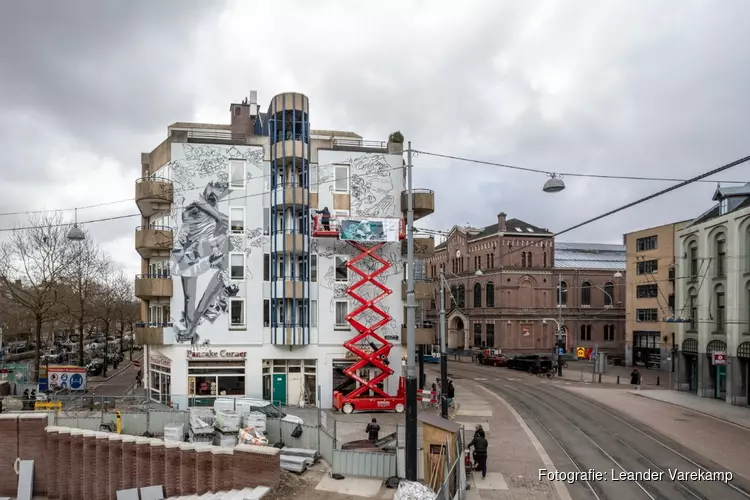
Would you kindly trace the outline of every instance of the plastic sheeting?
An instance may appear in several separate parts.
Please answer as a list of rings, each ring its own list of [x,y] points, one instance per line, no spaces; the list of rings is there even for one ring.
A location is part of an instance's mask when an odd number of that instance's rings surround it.
[[[398,488],[394,496],[394,500],[435,500],[437,497],[436,493],[426,486],[420,483],[402,480],[399,484]]]

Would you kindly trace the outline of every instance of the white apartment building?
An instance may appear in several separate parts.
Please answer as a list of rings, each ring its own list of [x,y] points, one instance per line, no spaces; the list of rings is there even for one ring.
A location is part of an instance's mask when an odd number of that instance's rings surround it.
[[[677,264],[675,294],[676,339],[677,389],[692,392],[701,396],[726,400],[730,404],[747,405],[750,400],[750,277],[750,184],[741,187],[718,188],[713,199],[718,204],[677,232],[675,236],[675,260]]]
[[[391,266],[376,279],[392,293],[377,304],[391,319],[376,332],[393,345],[387,358],[394,373],[383,382],[382,390],[395,395],[402,366],[401,334],[403,321],[402,285],[405,257],[398,237],[406,211],[402,142],[372,142],[348,132],[310,130],[308,97],[294,92],[273,97],[266,113],[260,113],[254,91],[249,99],[230,107],[231,125],[176,123],[168,128],[168,138],[153,151],[142,155],[143,177],[136,183],[136,200],[144,219],[136,232],[136,248],[142,259],[142,274],[136,278],[136,295],[142,299],[142,322],[136,326],[136,342],[144,344],[144,384],[152,399],[181,407],[210,405],[217,396],[262,398],[279,404],[331,407],[333,390],[357,384],[341,371],[360,359],[342,345],[357,334],[346,316],[361,304],[351,296],[351,287],[363,278],[346,265],[362,252],[337,236],[342,222],[378,221],[379,227],[390,228],[389,239],[377,253]],[[383,265],[368,257],[355,266],[370,274]],[[323,225],[319,213],[327,207],[333,234],[322,235]],[[368,327],[381,318],[369,310],[356,317]],[[367,299],[377,295],[375,286],[368,284],[355,291]],[[357,373],[366,380],[374,376],[374,367],[364,367]],[[359,347],[371,349],[367,339]]]

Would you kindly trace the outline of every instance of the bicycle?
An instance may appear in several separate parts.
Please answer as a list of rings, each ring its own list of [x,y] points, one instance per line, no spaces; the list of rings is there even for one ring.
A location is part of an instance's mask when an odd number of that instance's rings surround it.
[[[538,378],[544,378],[551,379],[556,376],[556,372],[555,372],[551,370],[546,370],[548,371],[541,371],[536,374]]]

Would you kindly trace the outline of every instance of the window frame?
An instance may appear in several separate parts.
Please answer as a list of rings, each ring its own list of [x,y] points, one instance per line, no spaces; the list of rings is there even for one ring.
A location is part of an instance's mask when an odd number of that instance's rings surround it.
[[[349,313],[349,299],[333,299],[334,307],[334,330],[351,330],[351,325],[347,322],[345,318]],[[344,304],[346,309],[346,313],[344,316],[344,323],[337,323],[338,317],[337,310],[338,304]]]
[[[246,207],[230,206],[230,234],[235,235],[244,235],[247,227]],[[242,215],[241,218],[242,223],[242,227],[240,230],[236,230],[233,225],[233,211],[240,211]]]
[[[310,283],[318,283],[318,254],[310,253],[309,256],[309,261]]]
[[[347,275],[346,279],[339,279],[338,272],[338,259],[344,259],[345,265],[347,264],[350,259],[348,255],[338,254],[333,256],[334,262],[334,283],[350,283],[350,271],[348,267],[346,267]]]
[[[235,281],[242,281],[246,280],[247,274],[246,269],[247,261],[247,257],[244,252],[229,252],[229,276],[230,280]],[[242,277],[235,277],[233,274],[233,270],[234,266],[232,260],[233,256],[241,256],[242,260]]]
[[[228,319],[229,329],[236,330],[242,330],[247,328],[247,314],[246,299],[242,297],[230,297],[228,303],[229,301],[229,310]],[[242,308],[241,310],[242,314],[242,324],[232,324],[232,308],[234,303],[240,303]]]
[[[271,253],[263,253],[263,282],[271,282]]]
[[[271,234],[271,214],[272,212],[270,207],[263,207],[263,234],[267,236]]]
[[[263,317],[262,322],[264,328],[271,328],[271,300],[266,297],[263,301]]]
[[[333,192],[340,194],[348,194],[350,191],[350,173],[351,165],[347,164],[333,164]],[[344,183],[345,181],[345,189],[339,188],[338,184],[339,180],[338,175],[339,169],[345,169]]]
[[[309,322],[310,328],[317,328],[318,326],[319,316],[318,312],[319,303],[318,299],[309,299],[309,310],[310,320]]]
[[[230,159],[228,163],[229,177],[228,175],[229,187],[231,189],[246,189],[247,183],[247,161],[243,159]],[[242,180],[241,184],[235,184],[235,181],[233,179],[233,167],[237,165],[242,165]]]
[[[637,308],[636,311],[636,322],[658,322],[658,308]],[[642,310],[645,317],[645,311],[649,311],[648,315],[652,319],[641,319],[640,315]],[[651,312],[653,312],[653,317],[651,313]]]
[[[636,252],[642,252],[649,251],[658,249],[658,235],[645,236],[647,237],[638,238],[636,241]]]

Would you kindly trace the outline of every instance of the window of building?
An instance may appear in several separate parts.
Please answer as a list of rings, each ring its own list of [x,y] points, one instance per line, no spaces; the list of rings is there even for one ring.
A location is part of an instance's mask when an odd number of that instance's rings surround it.
[[[263,234],[266,235],[270,235],[270,228],[271,212],[270,208],[264,206],[263,211]]]
[[[543,267],[547,268],[547,254],[545,251],[543,254]]]
[[[169,405],[171,401],[171,367],[158,363],[150,362],[149,365],[150,395],[150,399],[165,405]]]
[[[606,324],[608,325],[604,325],[604,341],[614,341],[615,339],[615,325],[611,324]]]
[[[309,300],[309,323],[310,327],[314,328],[318,328],[318,300]]]
[[[335,282],[349,282],[349,270],[347,266],[348,262],[348,257],[344,256],[335,256]]]
[[[247,163],[243,160],[230,160],[229,165],[230,173],[229,171],[230,185],[231,188],[240,189],[244,189],[246,180],[246,169]]]
[[[698,309],[697,311],[697,293],[693,288],[689,292],[689,300],[690,320],[690,324],[689,329],[692,331],[696,331],[697,329]]]
[[[716,332],[722,332],[726,331],[726,309],[724,288],[721,286],[716,287]]]
[[[336,329],[348,329],[350,325],[346,319],[346,317],[348,314],[349,305],[348,300],[337,300],[334,302],[335,310],[335,320],[334,325]]]
[[[269,299],[263,299],[263,327],[271,327],[271,308]]]
[[[234,280],[241,280],[245,279],[245,253],[230,253],[230,278]]]
[[[654,298],[658,297],[658,284],[648,284],[646,285],[638,285],[636,288],[636,298]]]
[[[478,308],[482,307],[482,289],[480,284],[476,282],[473,288],[473,303],[474,307]]]
[[[270,254],[264,252],[263,257],[263,281],[270,281],[270,271],[271,269]]]
[[[486,333],[486,344],[488,348],[494,348],[494,323],[489,323],[485,325]]]
[[[591,325],[581,325],[580,328],[580,340],[585,341],[590,341],[591,339]]]
[[[314,283],[318,281],[318,258],[317,254],[309,254],[310,262],[310,281]]]
[[[558,306],[563,306],[567,305],[567,284],[564,280],[557,286],[557,302]]]
[[[459,309],[460,308],[465,308],[465,288],[463,284],[462,284],[458,286],[458,294],[457,299]]]
[[[719,211],[720,215],[724,215],[728,213],[728,198],[721,198],[720,200],[719,207]]]
[[[343,193],[349,193],[349,165],[334,165],[334,192]]]
[[[486,293],[486,307],[490,308],[495,307],[495,296],[494,285],[491,281],[486,284],[485,295]]]
[[[657,248],[658,240],[657,236],[653,235],[655,236],[650,236],[642,238],[636,239],[636,251],[640,252],[658,249]]]
[[[613,306],[614,302],[614,296],[615,290],[614,283],[608,282],[603,286],[604,302],[605,306]]]
[[[231,396],[245,396],[245,361],[218,361],[201,360],[203,361],[188,361],[189,392],[191,397],[189,404],[197,406],[211,406],[213,398]]]
[[[447,304],[449,308],[451,308],[455,305],[457,305],[458,295],[458,288],[455,284],[450,287],[450,297],[447,298]]]
[[[588,281],[584,281],[581,286],[581,306],[591,306],[591,285]]]
[[[526,252],[522,252],[521,255],[521,267],[525,267],[527,266],[526,259]]]
[[[658,321],[658,310],[655,308],[651,308],[647,309],[636,309],[636,320],[639,322],[654,322]]]
[[[230,220],[231,234],[244,234],[245,228],[245,207],[231,207]]]
[[[691,280],[697,280],[698,274],[698,250],[697,245],[690,245],[690,274]]]
[[[670,315],[674,315],[675,309],[675,294],[673,293],[668,295],[668,306]]]
[[[716,277],[722,277],[726,276],[726,241],[722,235],[717,239],[716,246]]]
[[[482,341],[482,324],[475,321],[474,326],[474,347],[484,347],[484,345]]]
[[[658,260],[648,260],[646,261],[641,261],[637,262],[636,271],[637,275],[649,274],[653,274],[658,272]]]
[[[533,261],[532,252],[528,252],[527,255],[527,267],[533,267]]]
[[[241,328],[245,327],[246,323],[245,298],[230,298],[230,327],[235,328]]]

